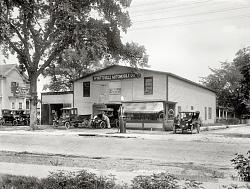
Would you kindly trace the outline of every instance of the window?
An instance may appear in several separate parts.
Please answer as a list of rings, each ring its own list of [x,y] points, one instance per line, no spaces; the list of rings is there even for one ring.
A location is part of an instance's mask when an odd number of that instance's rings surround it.
[[[20,83],[15,82],[11,82],[11,93],[15,94],[17,91],[19,84]]]
[[[191,106],[191,110],[194,110],[194,108],[195,107]]]
[[[15,109],[15,103],[13,101],[11,105],[12,109]]]
[[[22,102],[19,102],[19,109],[22,109]]]
[[[145,95],[149,95],[153,94],[153,77],[145,77],[144,80],[144,93]]]
[[[205,120],[207,120],[207,107],[205,107]]]
[[[83,97],[90,97],[90,82],[83,82]]]
[[[26,100],[26,109],[30,109],[30,101],[28,100]]]
[[[210,106],[208,109],[208,119],[212,119],[212,108]]]
[[[178,113],[181,112],[181,106],[178,106]]]

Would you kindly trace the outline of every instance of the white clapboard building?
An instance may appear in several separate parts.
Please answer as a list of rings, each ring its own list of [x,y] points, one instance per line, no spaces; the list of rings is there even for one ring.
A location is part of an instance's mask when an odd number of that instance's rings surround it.
[[[117,116],[117,112],[120,106],[122,106],[127,120],[127,126],[150,128],[164,128],[172,120],[174,115],[181,111],[199,111],[203,124],[210,124],[215,122],[216,116],[216,95],[214,91],[194,82],[171,73],[144,69],[136,69],[129,67],[117,65],[113,65],[85,76],[75,80],[73,83],[73,106],[78,108],[78,114],[85,115],[94,114],[96,109],[103,106],[114,109],[114,115]]]

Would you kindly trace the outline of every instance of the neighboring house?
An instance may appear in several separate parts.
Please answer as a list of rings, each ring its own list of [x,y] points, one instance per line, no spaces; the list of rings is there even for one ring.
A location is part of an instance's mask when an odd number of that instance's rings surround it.
[[[78,108],[78,113],[84,115],[94,114],[96,108],[103,104],[110,108],[112,108],[116,111],[122,106],[128,122],[141,123],[143,128],[150,127],[154,127],[153,122],[161,123],[160,126],[155,124],[155,128],[164,127],[164,121],[169,120],[180,111],[199,111],[203,124],[208,124],[215,123],[216,117],[216,95],[214,91],[204,86],[191,81],[171,73],[144,69],[136,70],[130,67],[115,65],[113,65],[75,80],[73,83],[73,106]]]
[[[29,91],[30,85],[28,79],[28,77],[24,74],[22,74],[16,64],[0,64],[0,117],[2,114],[2,109],[30,109],[30,98]]]

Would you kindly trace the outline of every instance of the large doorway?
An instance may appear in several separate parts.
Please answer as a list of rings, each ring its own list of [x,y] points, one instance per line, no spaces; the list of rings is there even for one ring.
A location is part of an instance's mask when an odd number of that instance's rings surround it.
[[[114,110],[113,113],[114,119],[118,119],[119,118],[118,113],[119,109],[121,105],[122,104],[106,104],[107,108],[112,108]]]

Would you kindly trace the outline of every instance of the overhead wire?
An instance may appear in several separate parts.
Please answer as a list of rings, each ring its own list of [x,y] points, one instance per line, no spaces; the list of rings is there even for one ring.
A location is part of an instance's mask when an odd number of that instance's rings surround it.
[[[164,12],[168,11],[166,12],[172,11],[170,12],[175,11],[182,10],[186,8],[193,8],[200,7],[206,5],[206,3],[213,1],[211,0],[208,0],[204,1],[201,2],[201,1],[185,4],[182,4],[174,6],[163,7],[159,8],[156,10],[149,10],[151,9],[137,11],[134,13],[132,14],[135,16],[145,16],[145,12],[146,13],[151,15]],[[197,6],[193,6],[191,5],[195,5],[198,4]],[[188,7],[191,6],[193,7]],[[132,10],[131,12],[133,12]]]
[[[245,14],[243,15],[236,15],[228,17],[221,18],[209,19],[198,20],[191,22],[183,22],[171,24],[163,25],[159,25],[151,26],[141,27],[129,29],[129,31],[143,30],[150,29],[156,29],[171,27],[180,26],[191,25],[203,23],[208,22],[218,21],[220,20],[233,19],[246,18],[250,18],[250,14]]]
[[[175,16],[164,17],[153,19],[144,20],[132,22],[135,24],[141,24],[151,22],[166,20],[178,18],[189,17],[191,17],[203,15],[207,15],[212,14],[225,12],[239,10],[243,9],[247,9],[250,8],[250,7],[248,7],[244,6],[244,7],[233,8],[227,9],[216,10],[212,11],[202,12],[190,14],[179,15]]]

